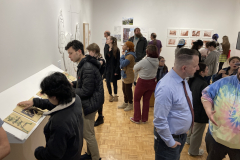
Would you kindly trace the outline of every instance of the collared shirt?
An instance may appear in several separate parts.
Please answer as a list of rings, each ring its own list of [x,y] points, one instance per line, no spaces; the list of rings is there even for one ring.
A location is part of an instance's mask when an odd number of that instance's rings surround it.
[[[209,130],[211,135],[212,135],[216,142],[233,149],[240,149],[240,93],[240,83],[236,75],[232,76],[231,76],[223,78],[213,83],[206,88],[202,91],[202,100],[211,102],[213,106],[213,108],[216,112],[213,117],[218,126],[214,125],[210,120],[209,123]]]
[[[167,146],[171,147],[175,144],[175,140],[173,139],[172,134],[179,135],[187,132],[190,128],[192,121],[192,117],[190,109],[185,95],[183,86],[182,82],[183,80],[173,69],[163,77],[158,83],[155,90],[155,94],[154,117],[154,125],[156,128],[158,133]],[[186,80],[184,80],[186,85],[186,89],[189,97],[192,103],[192,94],[190,90],[189,86]]]

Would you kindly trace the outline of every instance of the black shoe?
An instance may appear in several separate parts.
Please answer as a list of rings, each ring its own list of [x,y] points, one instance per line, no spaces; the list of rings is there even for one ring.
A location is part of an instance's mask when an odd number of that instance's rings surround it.
[[[137,82],[134,82],[134,86],[136,86]]]
[[[98,126],[104,123],[104,118],[103,120],[104,116],[98,116],[98,118],[95,122],[94,126]]]
[[[85,151],[85,154],[83,155],[81,155],[80,160],[92,160],[91,155],[88,155]]]

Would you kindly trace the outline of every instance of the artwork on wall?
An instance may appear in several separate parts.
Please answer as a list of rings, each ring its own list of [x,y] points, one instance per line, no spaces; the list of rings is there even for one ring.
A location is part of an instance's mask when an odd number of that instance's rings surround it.
[[[87,23],[83,23],[83,38],[84,50],[86,50],[86,49],[89,44],[89,24]]]
[[[116,34],[117,33],[121,33],[121,26],[114,26],[114,33]]]
[[[25,117],[26,117],[35,122],[36,122],[42,117],[43,111],[35,107],[30,107],[29,109],[25,110],[23,109],[26,107],[20,106],[16,106],[16,108],[12,111],[14,111],[20,114]],[[32,97],[30,100],[31,100],[34,98]]]
[[[8,117],[4,119],[4,123],[5,122],[18,129],[28,134],[34,127],[36,124],[26,118],[25,118],[22,116],[18,114],[13,112],[14,113],[11,113]]]
[[[204,30],[203,32],[203,36],[201,37],[206,38],[212,38],[213,32],[213,30]]]
[[[123,17],[122,20],[122,25],[133,25],[133,17]]]
[[[167,38],[167,46],[173,46],[171,47],[177,46],[178,40],[178,38]]]
[[[59,51],[62,56],[62,58],[64,66],[64,70],[67,71],[65,60],[64,55],[65,36],[64,25],[64,21],[62,13],[62,10],[60,10],[60,14],[58,18],[58,45]]]
[[[189,37],[189,31],[190,33],[189,29],[180,29],[179,33],[180,31],[179,36],[180,37]]]
[[[201,37],[202,33],[202,32],[203,31],[194,29],[190,31],[190,36],[193,37]]]
[[[167,36],[170,37],[178,37],[179,31],[178,29],[168,29],[167,32]]]
[[[127,42],[130,37],[129,38],[130,28],[123,28],[123,43]]]
[[[121,34],[115,34],[113,36],[118,40],[116,41],[121,42]]]
[[[80,26],[78,22],[76,25],[75,39],[80,41],[81,37],[80,36]]]
[[[189,47],[190,45],[190,39],[186,38],[184,38],[185,42],[185,47]],[[180,40],[180,39],[179,38],[179,40]]]

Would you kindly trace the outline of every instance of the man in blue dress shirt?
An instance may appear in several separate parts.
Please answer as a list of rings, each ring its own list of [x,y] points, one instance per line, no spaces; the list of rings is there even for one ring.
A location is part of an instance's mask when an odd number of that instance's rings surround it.
[[[180,155],[185,143],[187,135],[186,132],[189,130],[193,123],[193,119],[192,115],[193,111],[192,106],[192,94],[190,90],[187,82],[185,78],[189,77],[193,77],[195,72],[198,68],[199,59],[198,54],[195,50],[187,49],[182,49],[177,53],[175,57],[175,61],[173,69],[159,81],[156,87],[155,92],[154,118],[154,129],[155,141],[154,145],[155,151],[155,160],[180,160]],[[185,87],[186,92],[188,96],[187,97],[185,93],[184,88]]]

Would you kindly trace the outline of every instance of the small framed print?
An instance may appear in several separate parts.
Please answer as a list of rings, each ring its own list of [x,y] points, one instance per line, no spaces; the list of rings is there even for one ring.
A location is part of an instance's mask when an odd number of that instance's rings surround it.
[[[203,30],[202,37],[203,38],[212,38],[214,31],[212,30]]]
[[[190,35],[190,30],[188,29],[179,29],[179,37],[189,37]]]
[[[178,38],[167,38],[167,46],[170,47],[176,47],[178,43]]]
[[[195,38],[200,38],[202,35],[203,31],[199,29],[194,29],[190,30],[190,37]]]
[[[167,37],[178,37],[179,33],[179,30],[177,29],[168,29],[167,32]]]

